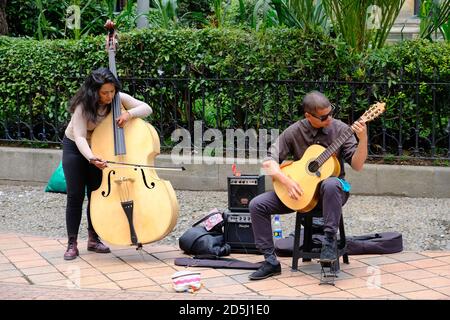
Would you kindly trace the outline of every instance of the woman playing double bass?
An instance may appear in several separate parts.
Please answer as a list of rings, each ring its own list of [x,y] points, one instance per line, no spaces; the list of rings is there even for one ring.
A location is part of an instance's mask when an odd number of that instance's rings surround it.
[[[69,110],[72,115],[63,139],[63,152],[62,163],[67,186],[66,222],[68,238],[68,246],[64,256],[65,261],[75,259],[79,254],[77,246],[77,238],[82,215],[82,207],[86,191],[88,200],[87,210],[88,232],[88,239],[87,250],[99,253],[109,253],[110,249],[101,242],[92,225],[90,214],[90,202],[91,192],[100,186],[102,178],[102,170],[107,166],[107,162],[93,153],[90,146],[90,138],[93,131],[100,122],[109,114],[115,93],[120,91],[120,83],[108,68],[98,68],[89,75],[82,86],[70,101]],[[126,111],[117,118],[118,127],[123,127],[129,120],[135,117],[144,118],[152,113],[151,107],[144,102],[136,99],[126,93],[120,92],[120,100]]]

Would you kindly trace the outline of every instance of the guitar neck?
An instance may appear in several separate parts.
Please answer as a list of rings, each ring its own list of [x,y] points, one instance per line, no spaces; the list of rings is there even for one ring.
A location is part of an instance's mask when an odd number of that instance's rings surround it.
[[[319,166],[322,166],[345,142],[346,141],[354,134],[353,130],[349,127],[329,146],[317,157],[316,161],[318,162]]]

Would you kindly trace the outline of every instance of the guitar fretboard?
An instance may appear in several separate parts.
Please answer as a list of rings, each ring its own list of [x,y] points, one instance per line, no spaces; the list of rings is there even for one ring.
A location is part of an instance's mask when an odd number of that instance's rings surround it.
[[[319,166],[319,167],[323,165],[342,145],[346,141],[353,135],[353,130],[349,127],[329,146],[318,156],[316,160]]]

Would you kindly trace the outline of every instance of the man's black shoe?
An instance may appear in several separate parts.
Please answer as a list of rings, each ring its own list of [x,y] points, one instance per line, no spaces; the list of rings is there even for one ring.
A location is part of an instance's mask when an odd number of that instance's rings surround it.
[[[249,279],[252,280],[259,280],[267,278],[273,276],[282,274],[281,273],[281,265],[278,263],[277,265],[273,265],[266,261],[264,261],[261,267],[256,271],[250,275],[249,274]]]
[[[320,258],[320,262],[329,262],[336,261],[338,256],[337,255],[337,240],[335,235],[331,237],[327,236],[326,236],[323,242],[321,250]]]

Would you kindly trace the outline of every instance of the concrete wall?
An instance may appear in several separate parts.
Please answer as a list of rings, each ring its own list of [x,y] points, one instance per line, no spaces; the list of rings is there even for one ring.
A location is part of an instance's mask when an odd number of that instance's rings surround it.
[[[347,179],[352,185],[352,194],[371,195],[391,195],[415,197],[435,197],[439,198],[450,197],[450,168],[444,167],[431,167],[366,164],[362,172],[355,172],[348,166],[346,167]],[[21,148],[0,147],[0,183],[46,183],[62,158],[62,150],[33,149]],[[227,176],[232,175],[231,166],[235,159],[205,158],[196,157],[191,159],[190,164],[181,164],[187,169],[182,172],[158,171],[158,176],[171,182],[175,189],[184,190],[227,190]],[[247,164],[241,164],[236,164],[242,174],[261,174],[259,163]],[[171,159],[170,155],[159,155],[156,159],[156,164],[171,166],[177,165],[176,161],[187,160],[179,158],[175,159],[175,164]],[[266,190],[272,189],[271,177],[266,177]]]
[[[407,19],[413,16],[414,16],[414,4],[415,6],[414,0],[406,0],[401,9],[397,18],[397,20],[402,20]]]

